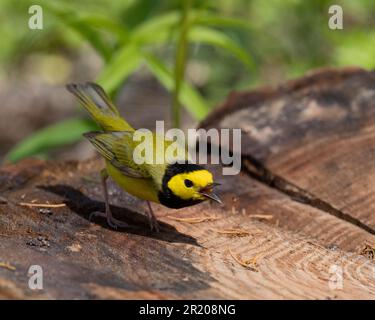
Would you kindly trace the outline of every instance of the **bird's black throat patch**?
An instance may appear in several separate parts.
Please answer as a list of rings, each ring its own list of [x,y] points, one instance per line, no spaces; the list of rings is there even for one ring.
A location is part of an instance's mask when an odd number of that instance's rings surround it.
[[[199,203],[204,200],[188,200],[182,199],[174,194],[168,186],[168,183],[171,178],[177,174],[183,173],[187,173],[199,170],[205,170],[202,166],[196,164],[192,164],[187,162],[185,163],[179,163],[171,164],[168,166],[163,178],[162,185],[162,191],[159,192],[158,196],[160,203],[167,207],[177,209],[194,205]]]

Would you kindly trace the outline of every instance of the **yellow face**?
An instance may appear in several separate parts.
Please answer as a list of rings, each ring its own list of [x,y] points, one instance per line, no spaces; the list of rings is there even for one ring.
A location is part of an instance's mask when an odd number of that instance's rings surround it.
[[[206,197],[199,193],[200,190],[205,188],[208,186],[213,184],[213,175],[208,171],[203,169],[185,173],[180,173],[173,176],[168,182],[168,186],[171,191],[177,196],[182,199],[187,200],[206,200]]]

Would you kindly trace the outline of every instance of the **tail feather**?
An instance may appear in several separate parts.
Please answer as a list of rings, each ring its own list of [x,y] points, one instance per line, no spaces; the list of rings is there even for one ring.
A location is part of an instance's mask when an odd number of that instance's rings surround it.
[[[103,89],[97,84],[89,82],[85,84],[69,84],[66,86],[68,91],[75,95],[81,103],[84,108],[88,111],[91,116],[104,131],[132,131],[134,130],[120,115],[117,109],[110,100]]]

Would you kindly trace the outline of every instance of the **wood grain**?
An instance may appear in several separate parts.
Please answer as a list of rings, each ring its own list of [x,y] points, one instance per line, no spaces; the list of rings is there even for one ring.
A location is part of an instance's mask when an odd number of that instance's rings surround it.
[[[252,92],[233,94],[221,108],[202,124],[203,127],[242,128],[244,133],[242,141],[242,154],[246,170],[266,183],[276,188],[328,213],[358,226],[370,234],[375,234],[375,217],[373,213],[375,208],[375,168],[373,164],[375,157],[375,72],[369,72],[359,69],[352,68],[341,70],[324,70],[275,88],[260,89]]]
[[[291,200],[287,196],[243,175],[237,179],[227,179],[223,191],[225,206],[221,207],[207,203],[177,211],[155,206],[155,211],[162,223],[162,231],[159,235],[149,231],[141,202],[123,193],[112,184],[110,188],[114,215],[133,224],[136,228],[115,231],[108,228],[103,220],[90,223],[87,219],[91,211],[105,208],[101,199],[100,185],[96,181],[101,162],[96,160],[78,164],[59,164],[45,163],[39,173],[4,193],[9,203],[0,207],[0,233],[7,236],[0,241],[0,258],[16,267],[15,271],[0,269],[0,279],[9,286],[1,292],[4,298],[34,298],[42,296],[53,299],[71,298],[162,299],[188,298],[193,299],[255,299],[317,298],[321,299],[352,298],[375,298],[374,262],[362,256],[336,248],[329,250],[310,237],[300,233],[285,231],[269,221],[264,222],[249,218],[252,213],[277,215],[279,211],[295,214],[308,209],[313,216],[318,210]],[[27,269],[32,263],[43,266],[45,289],[37,293],[27,289]],[[53,208],[51,214],[40,213],[37,208],[22,207],[17,204],[21,199],[28,202],[36,199],[41,203],[66,203],[67,207]],[[328,283],[333,275],[330,270],[334,264],[342,268],[344,281],[342,290],[331,290]],[[175,221],[175,217],[190,217],[215,216],[217,220],[193,224]],[[256,257],[256,271],[245,268],[233,259],[229,250],[237,257],[244,260]],[[217,232],[231,228],[247,230],[247,236],[234,236]],[[19,172],[23,172],[21,166],[32,167],[32,163],[26,161],[18,165]],[[6,167],[0,171],[0,176],[8,172]],[[13,177],[17,178],[17,172],[12,168]],[[240,209],[250,210],[241,215]]]
[[[144,203],[124,193],[111,182],[109,188],[113,214],[131,224],[131,229],[110,230],[103,219],[88,220],[89,214],[94,211],[104,211],[99,175],[103,162],[99,160],[54,163],[32,159],[0,168],[0,262],[15,268],[0,267],[0,299],[7,299],[213,299],[375,299],[375,263],[372,256],[361,255],[363,248],[375,248],[374,191],[374,172],[372,161],[375,157],[374,141],[375,133],[375,73],[352,68],[341,70],[323,70],[275,88],[268,87],[245,93],[235,93],[201,125],[206,128],[241,128],[243,132],[242,147],[242,172],[235,176],[221,176],[221,167],[210,167],[222,185],[220,191],[224,204],[220,206],[208,203],[174,211],[155,204],[154,209],[161,223],[161,233],[149,232]],[[42,266],[44,274],[44,291],[32,291],[27,286],[29,266],[36,264]],[[23,207],[20,203],[65,204],[54,208]]]
[[[268,220],[260,219],[262,221],[266,222],[280,228],[295,232],[314,239],[317,243],[328,248],[340,248],[347,251],[358,252],[365,246],[365,243],[375,243],[375,236],[369,233],[357,226],[329,214],[321,210],[306,204],[299,202],[279,191],[271,188],[253,179],[249,179],[245,172],[239,176],[220,178],[224,181],[222,189],[224,196],[227,211],[244,215],[245,220],[257,215],[271,215],[272,219]],[[235,192],[234,201],[229,197],[234,197],[230,192]]]

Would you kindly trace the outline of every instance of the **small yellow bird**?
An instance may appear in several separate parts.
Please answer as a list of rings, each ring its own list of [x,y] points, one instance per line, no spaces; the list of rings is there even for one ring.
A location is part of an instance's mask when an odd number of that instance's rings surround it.
[[[151,229],[159,230],[158,222],[151,207],[150,202],[160,203],[167,207],[176,209],[194,205],[209,199],[221,203],[220,199],[213,191],[214,186],[219,184],[214,182],[212,173],[197,164],[190,163],[187,159],[183,162],[155,164],[150,163],[138,164],[133,160],[133,150],[140,143],[133,140],[134,129],[121,117],[117,109],[100,86],[94,83],[68,84],[67,89],[75,95],[103,131],[99,132],[91,132],[84,134],[106,161],[106,168],[101,171],[101,175],[104,193],[106,212],[93,212],[89,217],[96,216],[105,217],[109,226],[113,228],[129,226],[125,223],[113,217],[110,209],[106,181],[109,176],[125,191],[141,199],[146,200],[149,208],[148,216]],[[155,133],[153,136],[153,157],[159,148],[155,148]],[[163,153],[171,142],[165,140]]]

